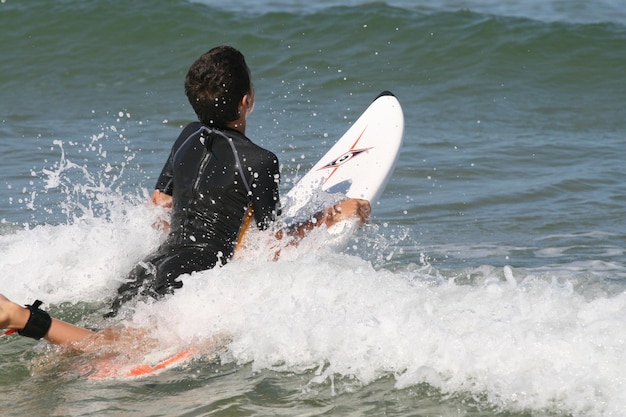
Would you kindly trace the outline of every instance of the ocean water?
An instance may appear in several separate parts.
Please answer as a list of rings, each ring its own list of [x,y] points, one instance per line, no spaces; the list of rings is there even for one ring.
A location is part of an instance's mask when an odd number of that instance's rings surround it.
[[[209,0],[146,1],[0,1],[0,155],[0,292],[23,304],[39,297],[56,317],[96,328],[112,325],[138,326],[157,341],[157,347],[132,345],[149,353],[208,343],[206,355],[155,376],[139,379],[92,380],[85,370],[98,354],[77,354],[15,336],[0,338],[0,416],[626,416],[626,192],[624,167],[626,132],[626,4],[619,0],[465,1],[344,1],[249,0],[227,3]],[[125,312],[128,321],[101,319],[105,305],[131,266],[163,238],[151,226],[159,215],[144,205],[179,128],[195,118],[182,89],[183,77],[194,58],[218,44],[230,44],[245,52],[257,90],[257,106],[249,121],[249,137],[280,155],[285,193],[383,89],[394,92],[403,106],[406,122],[404,144],[393,176],[368,225],[355,235],[344,252],[289,250],[275,263],[252,253],[245,259],[186,277],[183,289],[160,303],[138,303]]]

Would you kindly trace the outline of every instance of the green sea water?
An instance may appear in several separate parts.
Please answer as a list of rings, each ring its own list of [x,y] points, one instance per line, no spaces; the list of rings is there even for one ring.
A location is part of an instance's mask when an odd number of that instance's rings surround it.
[[[138,306],[133,320],[143,326],[160,323],[158,338],[175,345],[190,337],[202,339],[226,331],[231,339],[218,359],[200,360],[151,378],[136,380],[90,381],[72,365],[88,363],[91,357],[56,353],[47,346],[15,337],[0,339],[0,415],[57,416],[314,416],[617,416],[626,414],[624,348],[626,307],[624,146],[626,127],[626,19],[621,2],[489,2],[318,2],[311,5],[294,1],[222,2],[155,1],[5,1],[0,4],[0,155],[0,292],[21,303],[40,297],[60,318],[101,327],[100,310],[128,269],[158,242],[143,204],[181,127],[195,117],[182,92],[183,78],[193,59],[217,44],[231,44],[244,52],[253,74],[258,100],[247,131],[252,139],[280,156],[285,193],[383,89],[393,91],[403,106],[406,124],[404,144],[393,176],[368,225],[341,254],[307,254],[273,263],[242,263],[190,277],[182,291],[161,305]],[[38,371],[41,360],[52,366]]]

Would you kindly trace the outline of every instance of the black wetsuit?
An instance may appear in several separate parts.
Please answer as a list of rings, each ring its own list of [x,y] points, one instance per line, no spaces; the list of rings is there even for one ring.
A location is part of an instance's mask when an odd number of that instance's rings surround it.
[[[228,260],[233,254],[247,209],[252,206],[256,223],[260,229],[265,229],[274,221],[280,210],[278,189],[279,179],[279,167],[277,158],[273,153],[254,144],[242,134],[234,130],[223,130],[207,127],[197,122],[189,125],[183,130],[173,146],[169,157],[156,184],[156,189],[173,197],[173,207],[170,222],[170,231],[164,243],[135,267],[129,274],[128,281],[119,288],[110,315],[114,315],[121,304],[139,293],[156,297],[169,293],[183,285],[177,278],[182,274],[209,269]]]

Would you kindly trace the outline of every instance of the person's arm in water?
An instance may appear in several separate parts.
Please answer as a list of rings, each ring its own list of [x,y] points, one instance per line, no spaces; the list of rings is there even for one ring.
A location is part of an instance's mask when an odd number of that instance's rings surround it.
[[[152,203],[153,203],[158,206],[165,208],[171,208],[173,203],[173,197],[159,190],[155,190],[152,195],[151,198]]]
[[[87,352],[101,349],[105,347],[108,351],[128,354],[128,348],[136,349],[141,346],[146,347],[154,346],[154,340],[149,337],[146,329],[114,326],[107,327],[99,331],[92,331],[49,316],[46,312],[38,308],[40,301],[35,302],[32,306],[23,307],[7,299],[4,295],[0,294],[0,329],[9,329],[4,332],[0,331],[0,337],[16,332],[23,336],[38,340],[42,338],[53,344]]]
[[[56,319],[50,317],[45,313],[36,307],[26,308],[19,305],[11,301],[0,293],[0,329],[9,329],[9,334],[15,331],[26,332],[21,334],[38,339],[42,337],[53,344],[62,345],[69,345],[95,333],[90,330]],[[28,332],[33,331],[34,326],[34,336]]]
[[[370,203],[366,200],[350,198],[342,201],[329,208],[316,213],[311,220],[295,225],[286,229],[280,229],[276,234],[277,239],[282,239],[285,233],[289,236],[299,238],[303,238],[309,232],[315,228],[323,225],[329,227],[339,222],[347,220],[354,219],[358,221],[360,226],[364,224],[370,216],[371,210]]]
[[[165,193],[157,189],[156,189],[151,196],[151,201],[154,205],[168,210],[172,208],[173,204],[173,200],[172,196]],[[163,230],[166,234],[169,230],[169,222],[163,218],[162,220],[154,226],[161,230]]]

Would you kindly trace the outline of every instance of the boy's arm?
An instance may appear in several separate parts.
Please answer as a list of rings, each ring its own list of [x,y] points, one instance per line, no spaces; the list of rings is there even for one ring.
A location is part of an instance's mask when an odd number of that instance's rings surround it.
[[[44,336],[45,339],[54,344],[63,345],[69,345],[95,333],[87,329],[82,328],[60,320],[52,318],[49,330]],[[32,313],[29,309],[12,302],[4,296],[0,294],[0,329],[9,329],[20,330],[25,328]]]
[[[171,209],[173,204],[173,200],[172,196],[165,193],[157,189],[153,193],[151,197],[151,202],[155,205],[167,209]],[[162,219],[153,226],[167,233],[169,230],[169,223],[166,219]]]
[[[370,203],[366,200],[350,198],[340,202],[329,208],[321,211],[313,216],[312,220],[295,225],[285,230],[282,229],[277,232],[276,237],[281,240],[284,233],[292,237],[302,238],[311,230],[322,225],[329,227],[341,221],[353,219],[357,219],[360,225],[364,224],[370,216],[371,210]]]

